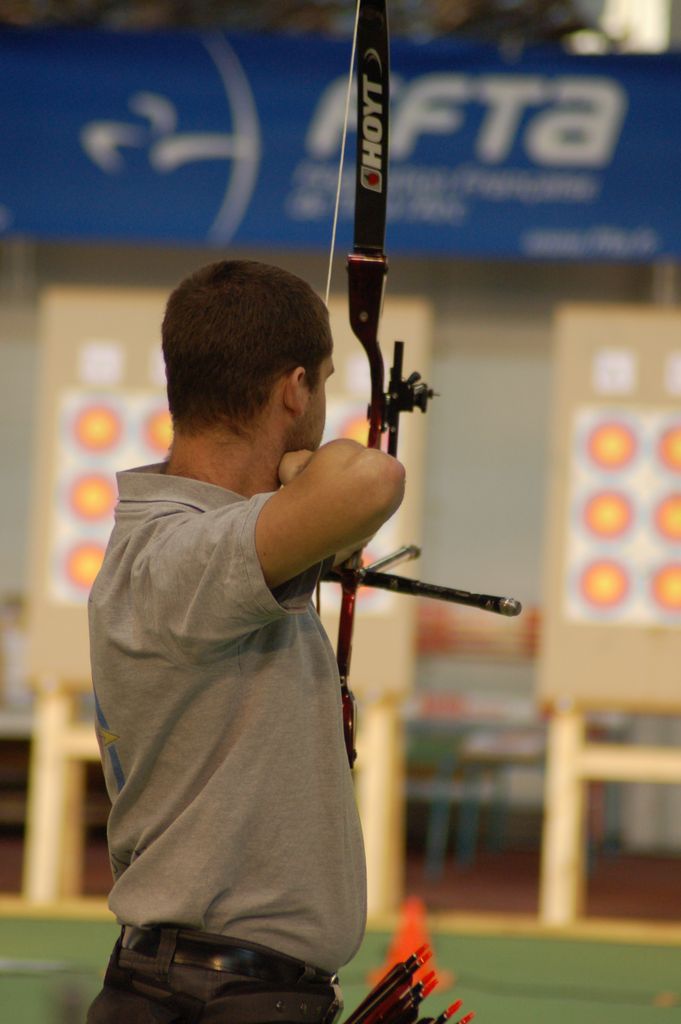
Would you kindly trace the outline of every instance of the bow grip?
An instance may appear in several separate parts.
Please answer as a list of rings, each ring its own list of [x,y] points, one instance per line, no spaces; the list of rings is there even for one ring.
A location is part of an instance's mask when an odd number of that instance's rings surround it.
[[[379,448],[385,421],[384,365],[377,337],[381,312],[387,264],[385,256],[354,253],[348,256],[347,266],[349,282],[349,316],[351,328],[365,350],[369,361],[371,382],[371,400],[369,408],[369,431],[368,448]]]
[[[387,263],[385,256],[354,253],[348,256],[347,265],[349,284],[349,309],[350,323],[353,331],[364,347],[371,359],[371,351],[377,344],[378,325],[380,320]]]

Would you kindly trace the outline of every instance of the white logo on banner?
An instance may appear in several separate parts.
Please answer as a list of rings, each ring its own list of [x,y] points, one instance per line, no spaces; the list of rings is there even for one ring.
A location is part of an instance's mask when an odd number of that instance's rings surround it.
[[[130,96],[127,106],[131,113],[142,119],[143,124],[109,120],[93,121],[84,125],[80,134],[81,145],[89,158],[107,175],[121,174],[126,167],[124,152],[126,148],[147,149],[150,166],[160,174],[169,173],[188,163],[210,160],[224,160],[230,162],[230,175],[221,205],[209,232],[210,238],[224,243],[233,237],[248,207],[256,182],[261,153],[260,127],[256,106],[248,80],[234,51],[222,36],[210,36],[202,40],[220,76],[231,115],[232,133],[179,131],[177,111],[171,99],[159,93],[140,91]]]
[[[626,93],[617,81],[603,77],[571,76],[548,78],[538,75],[499,74],[476,76],[440,72],[417,77],[407,84],[393,78],[394,107],[391,131],[391,157],[397,161],[409,159],[423,135],[454,135],[465,125],[467,104],[485,109],[474,143],[475,157],[486,164],[499,164],[508,157],[516,141],[520,141],[529,159],[540,167],[603,167],[610,162],[619,137],[627,105]],[[311,157],[328,160],[336,153],[341,139],[344,114],[342,82],[334,82],[322,95],[307,134],[306,145]]]
[[[621,134],[628,103],[627,91],[615,80],[601,76],[495,74],[475,75],[435,72],[405,82],[394,74],[392,81],[391,174],[389,205],[391,222],[460,226],[466,219],[474,201],[534,207],[544,204],[582,206],[597,202],[603,185],[599,173],[611,163]],[[335,157],[340,147],[344,114],[344,81],[334,80],[319,99],[306,136],[307,158],[296,166],[286,210],[293,219],[320,220],[329,217],[335,199],[336,177]],[[476,127],[474,135],[465,139],[471,148],[456,161],[422,165],[411,161],[419,143],[430,136],[451,137],[464,130],[468,122]],[[348,170],[344,177],[341,198],[341,217],[351,219],[354,199],[354,171]],[[530,166],[512,165],[511,158],[520,150]],[[651,240],[635,240],[635,253]]]

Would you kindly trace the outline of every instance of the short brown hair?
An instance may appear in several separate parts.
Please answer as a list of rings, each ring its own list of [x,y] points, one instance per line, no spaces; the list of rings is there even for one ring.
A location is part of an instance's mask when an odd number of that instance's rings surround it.
[[[182,281],[169,297],[162,327],[162,340],[165,363],[169,406],[175,427],[189,433],[223,422],[236,430],[253,418],[266,403],[276,378],[300,365],[304,367],[310,388],[316,387],[322,360],[333,351],[327,308],[307,282],[283,269],[254,261],[221,261],[203,267]]]

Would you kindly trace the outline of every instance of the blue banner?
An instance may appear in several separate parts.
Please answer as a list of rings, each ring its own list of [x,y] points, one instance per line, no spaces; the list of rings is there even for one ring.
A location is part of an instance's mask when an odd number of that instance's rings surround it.
[[[85,31],[28,31],[0,30],[0,235],[42,238],[329,248],[340,149],[350,43],[311,37],[182,32],[138,34]],[[681,257],[681,55],[576,57],[551,49],[533,49],[507,59],[494,49],[445,40],[419,44],[396,39],[393,52],[388,248],[393,251],[482,257],[648,261]],[[354,104],[342,193],[339,244],[350,247],[354,198]]]

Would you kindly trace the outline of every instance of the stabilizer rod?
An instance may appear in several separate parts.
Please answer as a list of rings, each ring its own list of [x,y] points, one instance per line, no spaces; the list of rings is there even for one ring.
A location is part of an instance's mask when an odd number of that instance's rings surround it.
[[[393,574],[361,567],[332,569],[325,574],[323,579],[340,583],[354,580],[356,585],[388,590],[392,592],[430,598],[447,602],[465,605],[509,617],[516,617],[522,610],[522,605],[518,600],[508,597],[479,594],[423,582]]]

